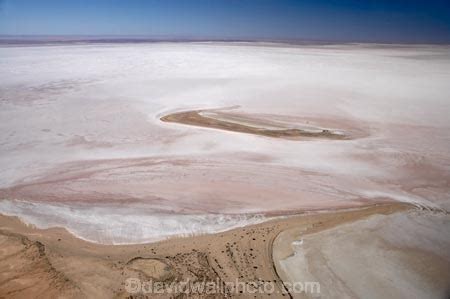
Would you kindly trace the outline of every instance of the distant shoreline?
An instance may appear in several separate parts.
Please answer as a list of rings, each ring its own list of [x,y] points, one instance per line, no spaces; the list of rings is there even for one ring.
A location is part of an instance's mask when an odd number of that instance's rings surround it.
[[[362,44],[395,47],[424,46],[449,46],[449,43],[418,43],[414,42],[406,43],[398,43],[382,41],[334,40],[287,39],[278,39],[262,38],[258,39],[252,38],[218,38],[160,37],[136,36],[116,36],[112,35],[98,36],[70,35],[0,35],[0,45],[45,45],[62,44],[67,45],[84,43],[91,44],[106,44],[115,43],[119,44],[130,43],[195,43],[199,42],[252,43],[291,45],[299,46],[340,45]]]

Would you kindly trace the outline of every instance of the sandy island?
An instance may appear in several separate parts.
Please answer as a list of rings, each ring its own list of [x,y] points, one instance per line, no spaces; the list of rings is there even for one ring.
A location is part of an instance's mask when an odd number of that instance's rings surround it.
[[[278,123],[272,120],[261,118],[252,117],[251,115],[237,114],[215,110],[193,110],[191,111],[186,111],[169,114],[161,117],[161,121],[178,123],[195,126],[211,128],[235,132],[259,135],[268,137],[294,139],[305,138],[342,139],[351,139],[350,135],[334,130],[311,126],[301,128],[295,127],[286,127],[286,124]]]

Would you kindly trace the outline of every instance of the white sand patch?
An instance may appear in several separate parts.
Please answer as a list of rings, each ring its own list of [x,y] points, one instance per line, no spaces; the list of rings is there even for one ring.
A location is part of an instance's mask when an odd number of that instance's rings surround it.
[[[35,225],[40,228],[63,227],[79,238],[97,243],[108,244],[132,244],[153,242],[173,237],[183,237],[202,234],[215,233],[266,221],[270,219],[258,214],[236,214],[232,215],[218,214],[171,214],[155,211],[144,206],[90,205],[82,205],[46,204],[15,200],[0,200],[0,208],[3,214],[13,216],[18,216],[26,223]]]

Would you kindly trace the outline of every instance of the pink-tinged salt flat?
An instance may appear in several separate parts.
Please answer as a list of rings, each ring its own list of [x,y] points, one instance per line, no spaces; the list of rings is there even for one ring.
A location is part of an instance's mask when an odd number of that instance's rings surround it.
[[[270,217],[311,210],[358,206],[373,202],[402,201],[435,209],[449,209],[450,183],[450,101],[450,52],[447,46],[382,47],[362,45],[328,46],[270,46],[215,43],[161,44],[88,45],[0,48],[1,65],[0,100],[1,138],[0,149],[0,213],[19,216],[26,221],[42,226],[63,226],[82,237],[100,242],[107,240],[137,242],[179,234],[217,231]],[[260,129],[295,128],[302,130],[329,130],[352,138],[279,138],[211,127],[161,121],[162,117],[183,111],[201,111],[202,116]],[[146,215],[153,217],[143,231],[133,234],[134,219],[144,219]],[[227,110],[216,110],[224,107],[234,107]]]

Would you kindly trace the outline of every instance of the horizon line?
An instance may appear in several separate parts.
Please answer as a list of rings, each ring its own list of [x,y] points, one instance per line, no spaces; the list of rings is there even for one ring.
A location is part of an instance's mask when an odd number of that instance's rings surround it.
[[[119,34],[98,34],[94,35],[78,34],[0,34],[0,45],[41,44],[45,44],[52,43],[65,44],[85,42],[88,43],[129,43],[138,42],[142,43],[159,42],[259,42],[302,45],[311,44],[321,44],[325,45],[338,44],[357,44],[402,45],[450,45],[450,41],[434,42],[408,41],[395,42],[393,41],[348,39],[349,40],[337,39],[323,39],[301,38],[292,38],[254,37],[230,37],[186,36],[158,35],[147,35],[131,34],[127,35]]]

